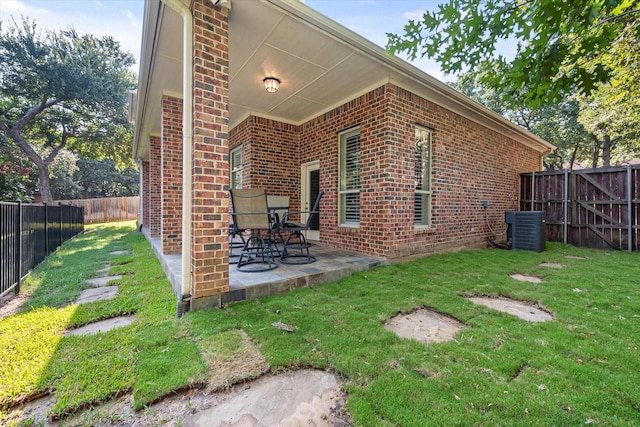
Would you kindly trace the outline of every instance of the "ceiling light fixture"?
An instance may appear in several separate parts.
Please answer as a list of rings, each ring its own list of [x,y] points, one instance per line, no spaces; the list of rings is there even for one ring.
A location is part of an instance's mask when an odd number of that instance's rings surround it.
[[[263,80],[265,87],[265,88],[269,93],[273,93],[277,92],[279,88],[280,80],[276,78],[272,77],[267,77]]]

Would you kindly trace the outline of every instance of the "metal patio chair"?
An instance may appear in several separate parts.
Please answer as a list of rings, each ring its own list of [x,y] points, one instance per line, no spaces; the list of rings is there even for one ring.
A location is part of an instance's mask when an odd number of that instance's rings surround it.
[[[281,233],[281,223],[285,216],[289,211],[290,196],[285,196],[267,195],[267,199],[268,209],[271,214],[271,219],[274,230],[274,239],[272,243],[274,244],[274,248],[278,253],[279,258],[281,255],[280,247],[284,245],[285,242]]]
[[[306,239],[303,232],[308,231],[314,219],[319,217],[319,205],[324,192],[320,191],[317,197],[312,210],[299,212],[299,214],[308,214],[306,222],[302,223],[289,220],[289,214],[286,214],[281,223],[281,232],[290,233],[285,242],[282,256],[280,262],[284,264],[305,264],[315,262],[316,258],[311,255],[309,250],[312,246]]]
[[[268,210],[266,193],[265,189],[230,189],[234,211],[232,216],[236,230],[251,230],[251,233],[240,252],[240,256],[237,263],[236,270],[246,272],[258,272],[271,270],[277,267],[274,254],[273,240],[277,229],[274,225],[271,215]]]

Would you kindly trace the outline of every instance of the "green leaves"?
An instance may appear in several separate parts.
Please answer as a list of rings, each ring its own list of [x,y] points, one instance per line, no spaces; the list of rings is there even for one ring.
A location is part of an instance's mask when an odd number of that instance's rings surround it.
[[[495,88],[500,87],[511,93],[521,93],[530,107],[552,103],[571,93],[590,94],[599,84],[608,82],[612,75],[604,67],[594,68],[587,66],[610,49],[616,41],[621,28],[628,24],[629,17],[638,15],[636,2],[629,0],[535,0],[491,1],[469,0],[451,0],[439,6],[437,12],[426,12],[421,22],[410,22],[404,29],[404,35],[389,35],[387,48],[391,53],[404,52],[413,60],[418,56],[427,56],[438,61],[446,74],[483,68],[482,84]],[[517,46],[515,53],[501,57],[498,51],[499,40]]]
[[[130,69],[135,61],[132,55],[121,50],[119,43],[110,37],[98,38],[91,35],[80,36],[71,28],[57,32],[49,31],[42,33],[37,30],[34,23],[25,18],[20,25],[13,20],[0,34],[0,127],[29,157],[41,169],[46,168],[60,150],[67,146],[77,153],[98,159],[112,157],[121,165],[127,162],[133,132],[132,127],[127,121],[127,93],[135,87],[135,78]],[[51,201],[49,184],[41,181],[40,186],[45,201]],[[38,152],[51,152],[53,157],[44,159],[38,156]]]

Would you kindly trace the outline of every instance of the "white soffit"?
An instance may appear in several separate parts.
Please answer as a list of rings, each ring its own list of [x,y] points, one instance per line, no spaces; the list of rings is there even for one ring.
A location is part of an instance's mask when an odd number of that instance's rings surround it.
[[[229,13],[229,128],[232,129],[251,114],[295,124],[301,124],[343,103],[383,82],[392,82],[418,95],[541,151],[548,151],[552,145],[532,135],[409,64],[386,54],[384,50],[295,0],[234,0]],[[160,133],[160,101],[162,93],[182,93],[182,18],[168,7],[161,7],[160,32],[156,37],[156,47],[151,65],[149,91],[145,107],[143,133]],[[282,81],[277,93],[266,93],[262,80],[266,77],[276,77]],[[146,36],[150,38],[153,33],[147,30]]]

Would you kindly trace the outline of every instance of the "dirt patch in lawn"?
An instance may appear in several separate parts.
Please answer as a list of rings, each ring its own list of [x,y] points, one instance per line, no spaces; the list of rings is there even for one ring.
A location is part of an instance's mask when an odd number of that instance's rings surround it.
[[[401,338],[413,339],[426,344],[453,340],[456,333],[465,325],[452,318],[428,309],[420,309],[406,314],[401,314],[390,319],[384,325],[385,328],[395,333]]]
[[[52,422],[45,417],[52,405],[51,398],[47,396],[14,409],[6,421],[11,422],[30,420],[36,425],[55,427],[85,425],[141,427],[156,426],[250,426],[259,425],[316,426],[323,427],[351,425],[351,418],[343,411],[347,397],[340,383],[333,374],[316,370],[305,369],[271,376],[265,376],[253,381],[236,385],[226,392],[210,393],[206,390],[192,390],[172,395],[145,409],[137,412],[133,411],[133,399],[130,394],[113,400],[103,405],[89,409],[64,420]]]
[[[24,291],[17,294],[10,292],[0,297],[0,320],[8,316],[13,315],[18,313],[22,307],[27,301],[30,295]]]
[[[352,424],[349,415],[343,412],[347,397],[342,388],[342,383],[331,373],[319,370],[305,369],[265,375],[269,368],[268,363],[243,330],[230,330],[199,341],[198,344],[209,373],[208,386],[204,388],[175,393],[139,412],[133,411],[133,397],[129,394],[60,421],[52,422],[46,417],[52,406],[51,396],[45,397],[14,408],[6,421],[15,422],[30,420],[36,425],[51,426],[65,426],[88,425],[141,427],[166,425],[197,426],[252,426],[256,425],[317,426],[347,426]]]
[[[268,372],[269,366],[266,360],[259,350],[252,342],[249,336],[242,330],[230,330],[215,336],[208,340],[199,341],[199,348],[209,372],[208,391],[224,390],[236,383],[256,378]]]

